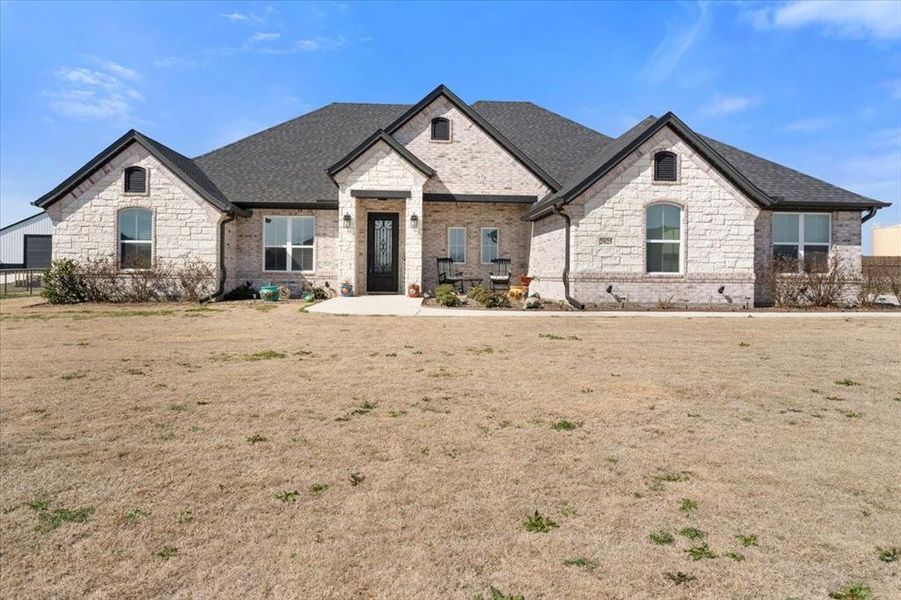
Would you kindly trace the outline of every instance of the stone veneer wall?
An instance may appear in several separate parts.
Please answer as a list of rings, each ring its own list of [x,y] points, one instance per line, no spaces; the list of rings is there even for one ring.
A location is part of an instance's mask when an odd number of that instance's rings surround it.
[[[138,143],[133,143],[65,197],[48,207],[47,211],[54,224],[53,259],[69,258],[79,260],[102,258],[118,259],[118,214],[121,209],[135,207],[153,210],[153,258],[165,264],[177,265],[187,260],[199,259],[218,270],[218,224],[226,216],[202,198],[158,161]],[[147,194],[125,194],[124,189],[124,168],[139,165],[147,170]]]
[[[529,289],[530,293],[537,293],[541,298],[563,300],[564,296],[564,289],[562,275],[565,258],[565,223],[563,218],[556,215],[551,215],[532,223],[531,243],[530,248],[528,274],[535,278],[530,285]]]
[[[426,202],[423,230],[424,247],[423,252],[423,291],[434,290],[438,284],[437,269],[437,258],[448,256],[448,227],[466,227],[466,264],[456,266],[467,276],[482,277],[486,287],[492,266],[481,264],[481,227],[497,227],[499,231],[498,257],[511,259],[511,282],[516,283],[520,274],[527,273],[529,264],[529,248],[531,224],[520,219],[529,205],[494,203],[460,203]]]
[[[581,302],[603,304],[623,301],[652,304],[669,300],[679,304],[732,303],[742,305],[753,303],[755,278],[755,222],[760,211],[755,205],[723,178],[672,131],[664,128],[565,209],[573,217],[571,280],[571,294]],[[682,274],[647,274],[645,263],[645,227],[646,207],[656,203],[670,203],[682,207]],[[653,155],[659,150],[670,150],[678,156],[678,181],[657,183],[653,178]],[[612,238],[611,243],[601,243],[601,238]],[[608,285],[613,285],[612,293],[605,292]],[[719,286],[726,286],[723,294],[718,293]]]
[[[535,195],[540,198],[550,191],[543,183],[473,122],[443,97],[439,97],[394,133],[393,137],[438,173],[425,183],[424,193]],[[450,120],[451,141],[431,141],[431,119],[441,116]]]
[[[334,290],[338,287],[337,249],[338,225],[337,211],[332,210],[272,209],[258,208],[253,210],[251,216],[238,218],[234,223],[227,224],[226,268],[227,278],[226,291],[249,281],[255,287],[271,284],[286,285],[297,291],[307,282],[316,286],[323,286],[327,281]],[[296,272],[264,271],[263,219],[268,216],[311,216],[315,217],[314,272]],[[229,258],[229,236],[234,240],[236,251],[234,258]]]
[[[350,214],[353,220],[358,221],[357,208],[358,199],[351,195],[352,190],[378,190],[409,191],[411,196],[405,200],[405,220],[416,214],[422,221],[422,189],[427,177],[417,170],[385,143],[379,141],[334,177],[339,185],[339,201],[338,220],[342,221],[345,214]],[[365,286],[359,281],[357,263],[359,243],[365,242],[365,238],[358,240],[360,233],[365,231],[365,223],[362,230],[355,221],[350,228],[341,225],[338,229],[337,257],[339,281],[349,280],[354,286],[355,293],[363,293]],[[398,278],[405,284],[421,283],[422,271],[422,226],[415,228],[407,226],[404,230],[404,243],[406,258],[402,265],[404,270]]]

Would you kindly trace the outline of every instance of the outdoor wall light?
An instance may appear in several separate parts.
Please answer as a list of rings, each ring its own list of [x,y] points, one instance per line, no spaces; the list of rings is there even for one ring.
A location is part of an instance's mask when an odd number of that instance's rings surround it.
[[[346,228],[350,228],[351,224],[351,217],[349,213],[345,213],[343,217],[343,221],[345,229]]]
[[[413,228],[417,228],[419,223],[419,219],[417,214],[412,214],[410,218],[411,225]]]
[[[723,293],[724,295],[725,286],[723,285],[718,288],[718,293],[722,295]]]
[[[613,289],[613,285],[611,284],[606,287],[606,291],[608,294],[612,294]]]

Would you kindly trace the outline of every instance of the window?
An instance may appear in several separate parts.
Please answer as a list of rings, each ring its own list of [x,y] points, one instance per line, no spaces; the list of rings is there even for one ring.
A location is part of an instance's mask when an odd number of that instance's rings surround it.
[[[462,264],[466,262],[466,229],[463,227],[450,227],[448,230],[448,255],[454,263]]]
[[[441,141],[450,141],[450,122],[447,118],[437,117],[431,121],[431,139]]]
[[[264,217],[264,271],[314,271],[315,218],[310,216],[289,217],[285,216]]]
[[[674,153],[666,151],[661,151],[654,154],[654,181],[666,181],[673,182],[677,180],[677,158]]]
[[[494,259],[498,258],[498,243],[499,229],[486,227],[481,229],[481,262],[484,264],[491,264]]]
[[[138,208],[131,208],[120,211],[118,219],[119,237],[119,250],[120,268],[127,269],[145,269],[151,267],[152,257],[152,242],[153,216],[151,210]]]
[[[651,273],[679,273],[681,269],[681,209],[677,206],[666,204],[655,204],[646,209],[646,272]]]
[[[809,272],[823,272],[828,270],[828,259],[831,243],[831,215],[823,214],[775,213],[773,217],[773,255],[776,269],[781,272],[798,272],[802,270]]]
[[[140,194],[146,193],[146,170],[140,167],[130,167],[125,170],[124,178],[125,192]]]

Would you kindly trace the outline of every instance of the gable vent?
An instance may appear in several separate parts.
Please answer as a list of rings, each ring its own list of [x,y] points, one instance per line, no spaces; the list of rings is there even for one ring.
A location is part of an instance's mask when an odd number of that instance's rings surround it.
[[[656,153],[654,157],[654,179],[657,181],[676,181],[677,177],[677,163],[676,154],[665,151]]]
[[[125,193],[146,193],[146,170],[140,167],[130,167],[125,170]]]
[[[431,125],[431,140],[450,141],[450,123],[448,119],[441,117],[437,117],[432,120]]]

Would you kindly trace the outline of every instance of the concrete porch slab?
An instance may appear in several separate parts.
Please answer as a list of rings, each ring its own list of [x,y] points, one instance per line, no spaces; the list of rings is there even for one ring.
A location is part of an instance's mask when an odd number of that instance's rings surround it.
[[[420,311],[422,298],[410,298],[399,295],[368,295],[355,297],[338,297],[313,305],[306,310],[312,313],[351,315],[388,315],[409,316],[416,315]]]

